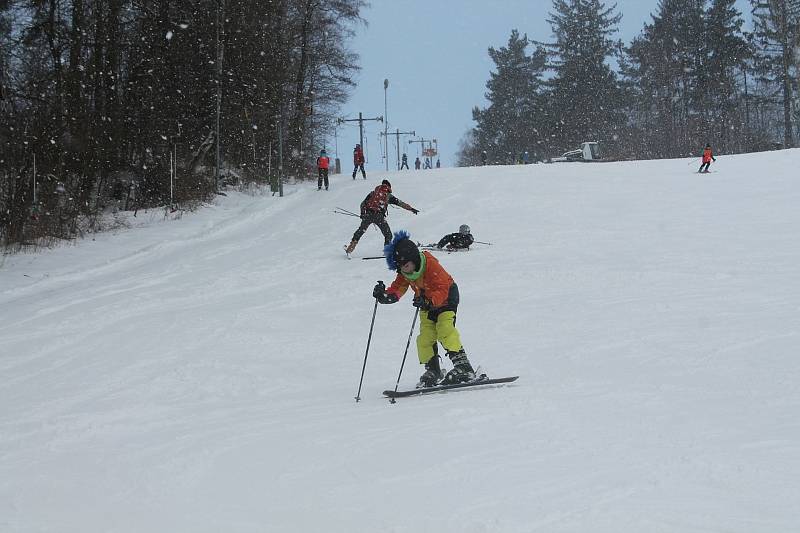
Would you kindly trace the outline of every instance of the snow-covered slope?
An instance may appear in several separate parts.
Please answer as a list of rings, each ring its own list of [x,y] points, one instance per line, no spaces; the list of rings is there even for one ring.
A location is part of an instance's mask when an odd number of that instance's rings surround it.
[[[304,184],[282,198],[233,195],[197,213],[35,255],[7,256],[0,272],[0,532],[533,532],[790,532],[800,524],[800,274],[800,150],[718,158],[711,174],[699,175],[689,160],[471,168],[383,174],[373,171],[367,181],[335,175],[328,193]],[[393,208],[389,221],[393,230],[408,229],[416,240],[429,243],[467,222],[478,240],[492,242],[465,253],[439,256],[462,290],[458,326],[471,360],[491,376],[521,375],[512,386],[404,399],[391,406],[380,392],[395,385],[413,316],[410,296],[393,306],[379,306],[360,402],[355,401],[372,311],[374,282],[394,278],[382,261],[347,260],[342,252],[359,220],[331,213],[336,205],[355,211],[366,192],[388,176],[398,197],[422,210],[418,216]],[[382,237],[371,228],[356,249],[356,257],[381,253]],[[420,373],[413,342],[400,385],[412,387]]]

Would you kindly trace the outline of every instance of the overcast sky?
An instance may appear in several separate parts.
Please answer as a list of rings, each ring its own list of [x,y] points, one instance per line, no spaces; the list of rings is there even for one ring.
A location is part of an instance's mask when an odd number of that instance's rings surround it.
[[[390,80],[387,92],[388,130],[415,131],[418,138],[437,139],[442,166],[453,166],[459,141],[467,130],[474,125],[470,117],[473,106],[485,106],[485,85],[493,66],[486,49],[505,45],[512,29],[517,29],[533,40],[552,41],[551,29],[546,20],[552,8],[552,0],[372,0],[372,5],[362,12],[369,25],[359,29],[351,47],[360,54],[361,71],[349,102],[342,108],[343,118],[357,118],[360,110],[366,119],[384,115],[384,79]],[[641,30],[657,7],[657,0],[618,0],[617,9],[623,16],[618,37],[628,44]],[[365,141],[368,172],[383,170],[385,166],[379,133],[384,130],[380,122],[365,122]],[[352,150],[358,139],[357,123],[347,123],[338,129],[337,140],[328,139],[329,150],[337,148],[345,172],[352,170]],[[419,142],[408,146],[409,135],[401,138],[401,154],[405,146],[411,166],[419,151]],[[389,136],[389,168],[394,169],[396,148],[394,136]],[[737,0],[737,6],[744,14],[749,11],[747,0]]]

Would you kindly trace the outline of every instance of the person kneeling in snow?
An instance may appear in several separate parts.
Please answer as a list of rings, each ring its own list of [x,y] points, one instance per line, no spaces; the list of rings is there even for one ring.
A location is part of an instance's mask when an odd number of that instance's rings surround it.
[[[437,248],[441,249],[445,247],[449,250],[462,249],[468,249],[474,242],[469,225],[464,224],[459,227],[459,232],[446,235],[436,244]]]
[[[459,333],[455,326],[456,314],[459,298],[458,288],[453,279],[429,251],[421,252],[406,231],[399,231],[383,250],[389,269],[397,271],[397,277],[387,290],[381,281],[374,288],[373,295],[381,305],[396,303],[406,292],[410,286],[414,292],[413,305],[420,309],[420,332],[417,338],[417,350],[420,363],[425,365],[425,369],[416,388],[435,386],[440,383],[447,384],[467,382],[475,379],[475,372],[464,350]],[[437,342],[442,344],[454,366],[444,377],[436,350]]]

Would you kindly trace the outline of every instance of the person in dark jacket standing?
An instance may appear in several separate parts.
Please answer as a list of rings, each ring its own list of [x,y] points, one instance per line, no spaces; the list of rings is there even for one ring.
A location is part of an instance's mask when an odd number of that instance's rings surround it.
[[[409,169],[407,154],[403,152],[402,157],[402,161],[400,169],[401,171],[404,167],[406,169]]]
[[[330,161],[326,153],[325,149],[320,150],[320,155],[317,159],[318,175],[318,190],[321,190],[324,181],[325,190],[329,190],[329,179],[328,174]]]
[[[435,245],[440,249],[445,248],[449,250],[468,249],[474,242],[469,225],[464,224],[459,227],[459,232],[446,235]]]
[[[360,144],[356,144],[353,154],[354,168],[352,175],[352,178],[355,179],[358,171],[360,170],[364,179],[366,179],[366,173],[364,167],[365,159],[364,155],[363,150]]]
[[[371,224],[375,224],[381,231],[384,237],[384,245],[390,244],[392,237],[392,232],[386,220],[388,205],[393,204],[412,212],[416,215],[418,210],[392,195],[391,183],[387,180],[383,180],[381,184],[365,197],[361,204],[361,223],[359,227],[355,232],[350,243],[345,246],[345,252],[349,254],[354,251],[360,239]]]
[[[711,161],[717,161],[713,156],[712,148],[710,144],[706,144],[702,157],[702,162],[700,168],[698,172],[708,173]]]

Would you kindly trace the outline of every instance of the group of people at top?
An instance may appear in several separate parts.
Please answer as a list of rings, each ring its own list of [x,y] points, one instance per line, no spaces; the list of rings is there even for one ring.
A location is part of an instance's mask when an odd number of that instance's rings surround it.
[[[408,162],[407,154],[403,152],[401,160],[400,170],[409,169]],[[416,157],[415,162],[415,170],[419,170],[423,168],[423,164],[419,157]],[[425,158],[424,169],[431,169],[432,167],[430,158]],[[436,168],[440,168],[441,164],[438,158],[435,164]]]
[[[330,160],[324,147],[317,158],[318,182],[318,190],[321,190],[324,184],[325,191],[329,189],[329,174]],[[356,144],[353,153],[353,158],[354,168],[351,176],[355,180],[358,172],[360,171],[363,179],[366,179],[366,172],[364,167],[365,161],[364,153],[361,144]],[[409,169],[407,154],[403,152],[400,169]],[[420,170],[423,164],[418,156],[414,162],[416,170]],[[432,168],[430,158],[426,158],[424,165],[425,170]],[[435,165],[438,168],[442,167],[438,158]]]

